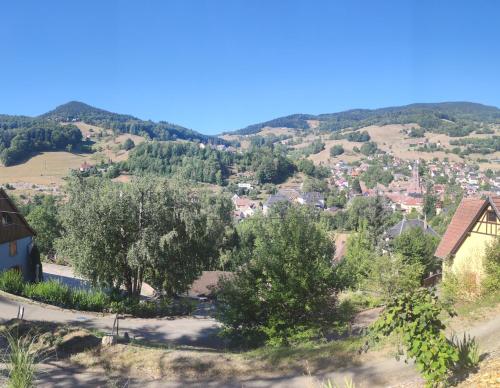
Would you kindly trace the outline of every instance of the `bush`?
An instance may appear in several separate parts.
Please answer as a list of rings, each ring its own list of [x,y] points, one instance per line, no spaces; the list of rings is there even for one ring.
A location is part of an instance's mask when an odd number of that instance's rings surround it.
[[[22,276],[18,271],[10,270],[0,274],[0,289],[10,293],[23,296],[33,300],[62,307],[84,311],[123,313],[145,318],[159,316],[189,315],[194,310],[194,306],[193,302],[184,300],[173,301],[165,298],[158,301],[142,301],[138,298],[128,297],[123,296],[117,293],[110,296],[101,290],[72,289],[72,288],[55,280],[51,280],[38,283],[24,283]]]
[[[330,148],[330,156],[334,157],[340,155],[344,153],[344,149],[342,145],[335,145]]]
[[[423,270],[423,265],[419,263],[410,263],[406,264],[400,256],[396,255],[394,256],[381,256],[374,259],[372,263],[370,271],[367,278],[364,283],[363,288],[376,294],[385,301],[389,301],[397,295],[401,293],[408,292],[419,288]]]
[[[23,292],[24,283],[23,276],[21,272],[17,270],[9,270],[4,272],[0,273],[0,289],[6,292],[13,294],[19,295]]]
[[[426,387],[437,387],[445,381],[450,371],[454,369],[455,363],[459,361],[459,355],[456,346],[446,338],[444,332],[445,326],[440,318],[442,314],[446,309],[432,292],[426,289],[420,289],[413,292],[409,292],[394,298],[377,321],[371,326],[371,333],[376,341],[383,337],[395,334],[400,338],[405,349],[407,358],[414,359],[416,366],[426,381]],[[451,311],[446,311],[451,315]]]
[[[163,316],[190,315],[194,310],[195,306],[195,302],[182,299],[178,300],[172,300],[168,298],[163,298],[157,301],[142,301],[138,298],[123,297],[115,295],[109,305],[109,310],[114,313],[129,314],[136,317],[147,318]]]
[[[25,285],[23,294],[27,297],[41,302],[51,304],[62,307],[67,307],[72,308],[72,293],[69,287],[54,280],[50,280],[45,282],[29,284]]]
[[[484,291],[491,292],[500,290],[500,239],[497,238],[494,242],[488,245],[485,252],[484,260],[484,264],[486,276],[483,283]]]
[[[474,272],[466,271],[456,274],[450,271],[447,271],[441,286],[443,295],[443,300],[448,303],[454,303],[458,301],[472,301],[477,299],[481,294],[481,286],[478,275]]]

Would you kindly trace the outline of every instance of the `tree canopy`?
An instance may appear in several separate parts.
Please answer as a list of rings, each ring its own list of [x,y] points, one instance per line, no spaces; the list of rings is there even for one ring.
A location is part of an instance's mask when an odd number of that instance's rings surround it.
[[[231,226],[232,204],[228,198],[192,190],[181,182],[170,183],[165,180],[145,178],[126,184],[117,184],[104,179],[88,178],[84,180],[72,179],[67,188],[68,200],[61,212],[63,231],[62,237],[58,242],[59,253],[68,258],[78,273],[97,285],[114,288],[125,287],[129,295],[139,295],[144,280],[159,291],[164,291],[169,295],[184,292],[194,279],[216,262],[220,249],[224,246],[227,228]]]

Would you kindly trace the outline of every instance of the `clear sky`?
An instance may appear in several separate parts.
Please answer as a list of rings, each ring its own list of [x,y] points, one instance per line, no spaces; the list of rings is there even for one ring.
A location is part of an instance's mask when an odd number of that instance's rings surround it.
[[[0,113],[35,115],[40,114],[70,100],[77,100],[115,112],[132,114],[144,119],[167,120],[207,133],[217,133],[293,113],[328,113],[353,108],[371,108],[419,102],[465,100],[500,106],[500,0],[438,0],[393,1],[275,0],[70,0],[1,1],[0,9]]]

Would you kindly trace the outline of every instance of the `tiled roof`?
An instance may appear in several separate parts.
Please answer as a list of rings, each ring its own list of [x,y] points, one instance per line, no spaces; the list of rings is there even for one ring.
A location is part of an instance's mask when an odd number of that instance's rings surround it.
[[[458,248],[464,237],[473,225],[477,218],[484,209],[488,202],[487,200],[472,198],[464,198],[461,202],[456,211],[442,239],[435,252],[435,256],[443,259],[450,255],[455,253],[456,248]]]
[[[439,236],[424,220],[416,219],[408,219],[404,218],[404,219],[394,226],[387,230],[387,234],[392,238],[394,238],[406,231],[415,228],[419,228],[423,230],[427,234],[437,237]]]
[[[210,296],[213,292],[218,283],[220,278],[228,278],[232,277],[232,272],[224,271],[203,271],[201,275],[193,282],[187,294],[192,297],[206,296]]]

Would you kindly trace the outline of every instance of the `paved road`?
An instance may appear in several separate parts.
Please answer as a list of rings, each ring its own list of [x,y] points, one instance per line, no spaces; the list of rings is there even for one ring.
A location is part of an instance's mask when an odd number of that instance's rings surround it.
[[[174,319],[163,318],[153,319],[127,318],[119,321],[120,333],[127,331],[132,337],[141,338],[158,343],[176,345],[183,345],[203,347],[218,347],[222,346],[220,339],[216,335],[221,325],[213,319],[205,318],[186,317]],[[0,323],[16,317],[19,305],[22,304],[25,308],[24,319],[29,320],[48,321],[62,323],[74,324],[86,328],[91,328],[111,333],[115,316],[88,313],[58,309],[53,307],[48,307],[36,304],[23,303],[9,298],[4,295],[0,295]]]
[[[75,275],[73,269],[69,266],[60,265],[52,263],[43,263],[43,271],[44,279],[47,280],[52,279],[60,281],[60,282],[68,285],[73,288],[81,288],[86,289],[90,288],[89,283],[85,280]],[[143,297],[149,297],[153,295],[154,291],[152,287],[145,283],[144,282],[140,292]]]

